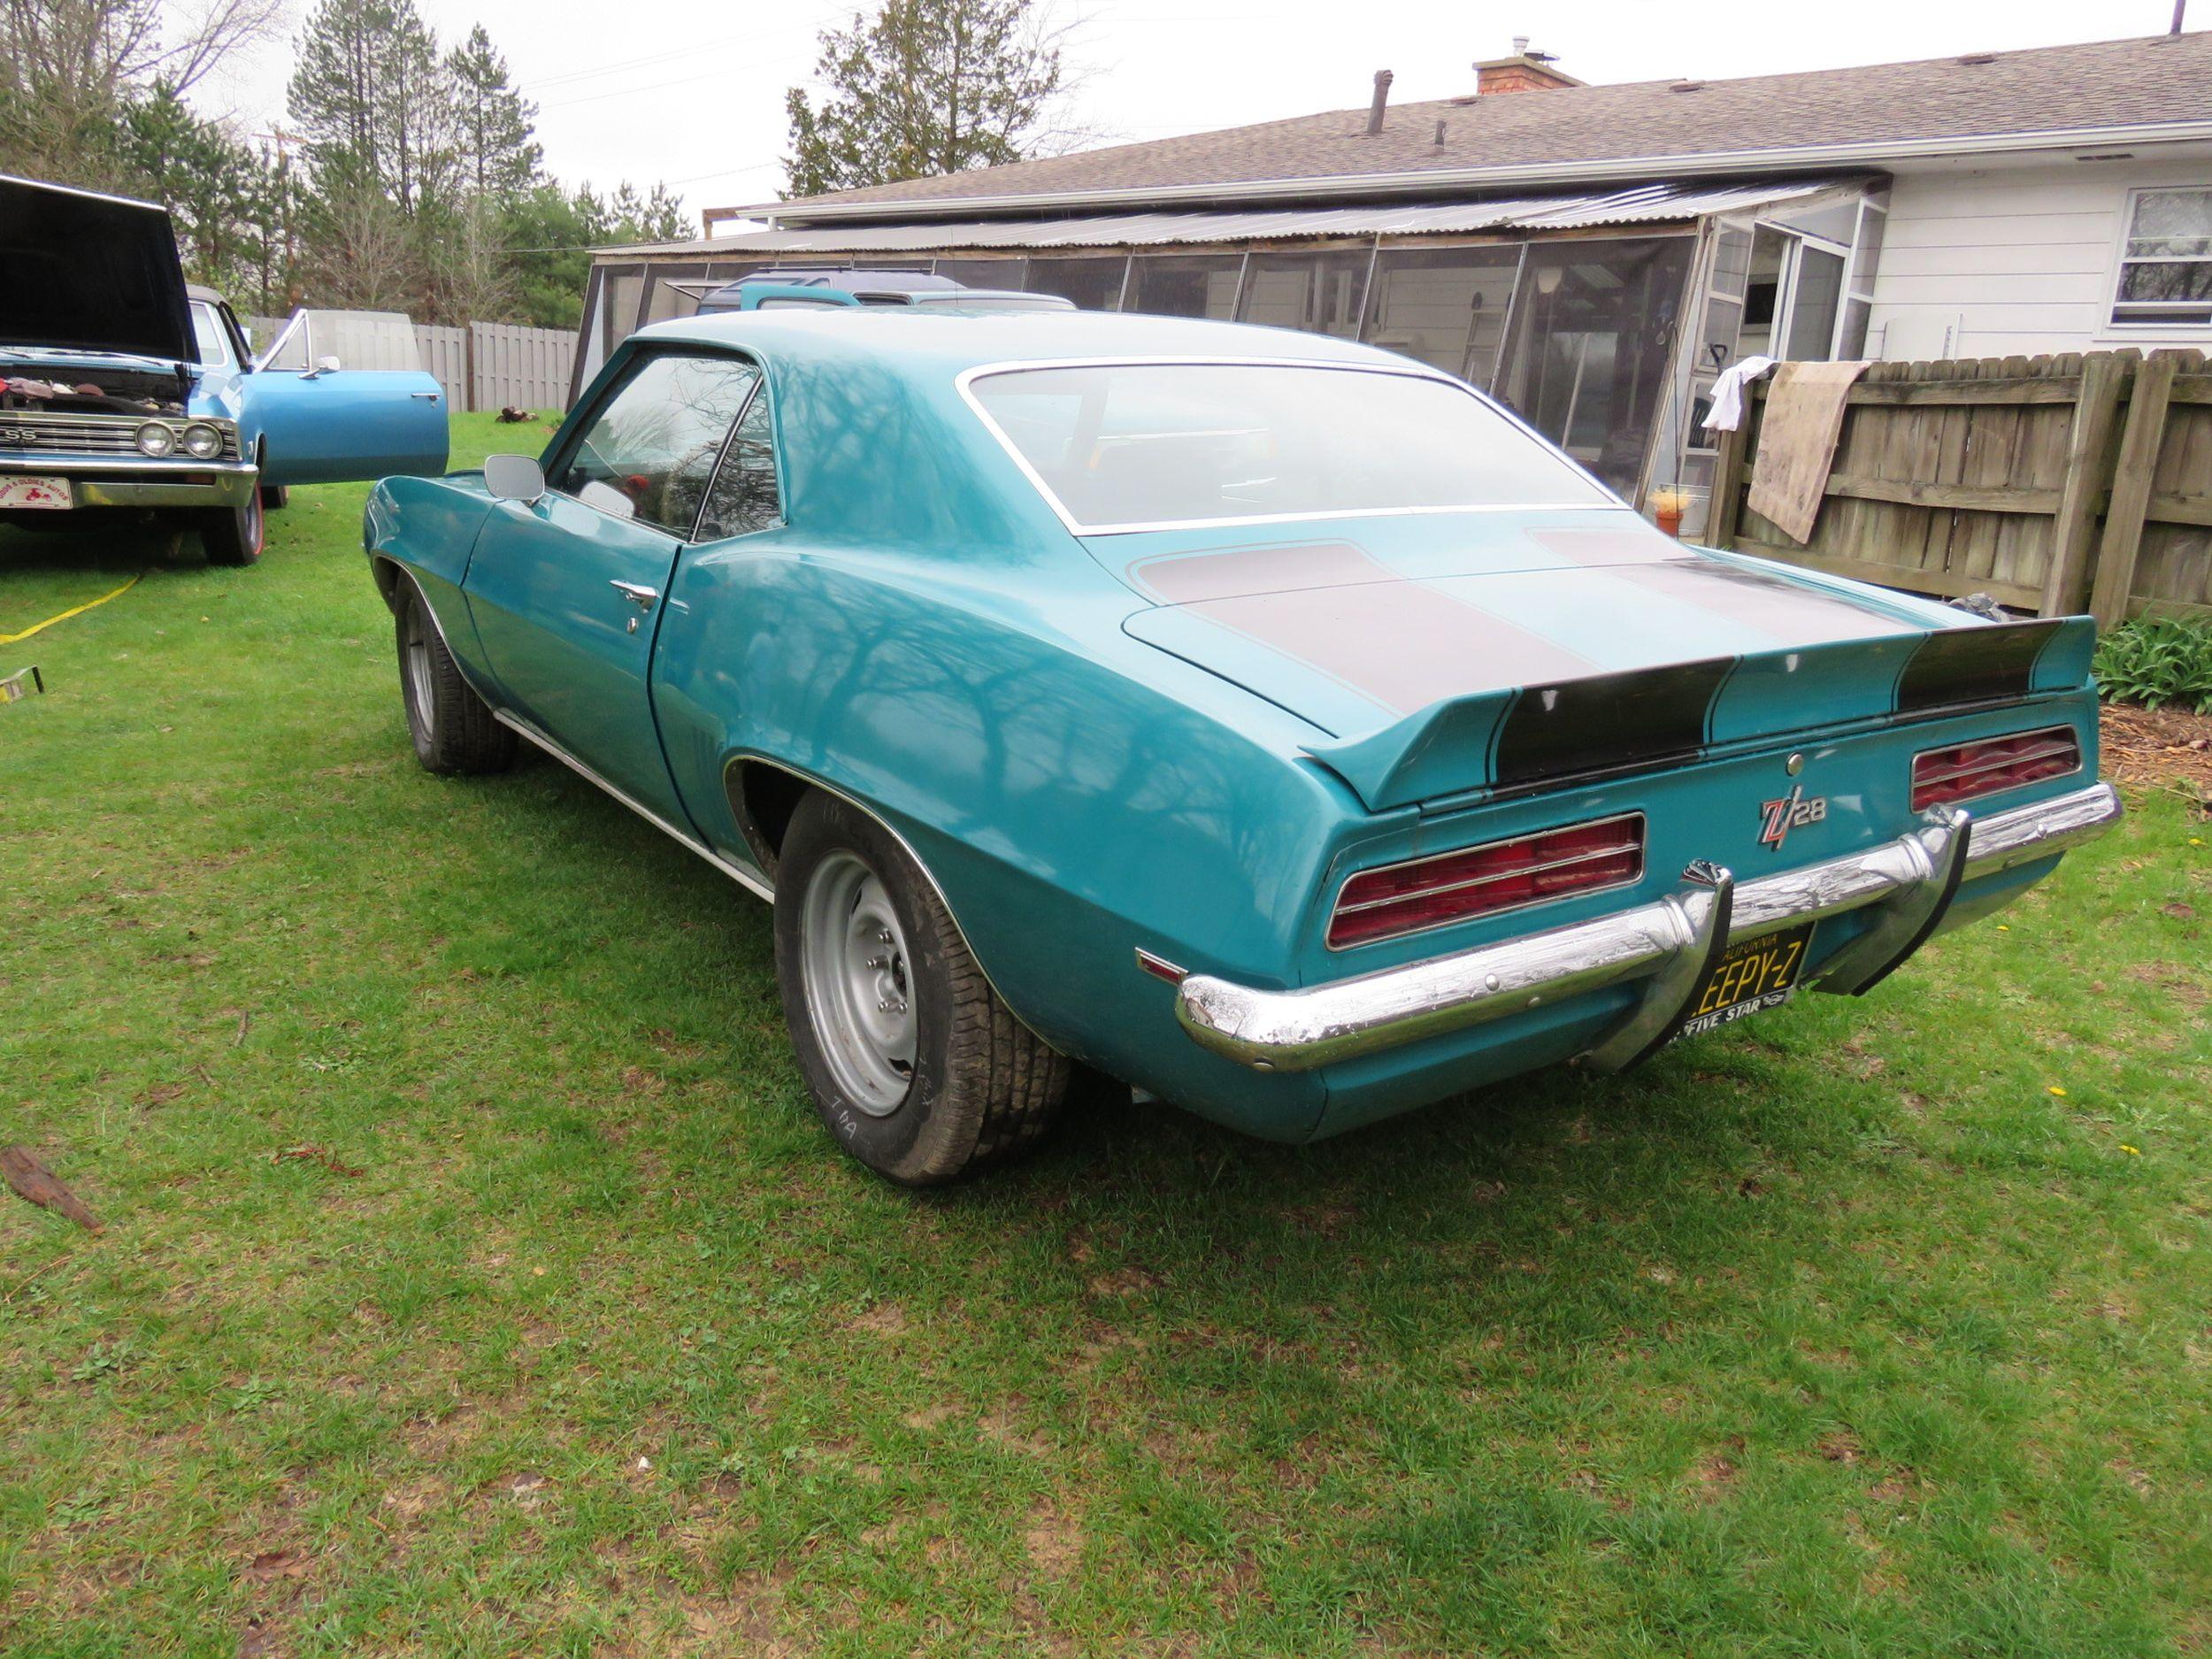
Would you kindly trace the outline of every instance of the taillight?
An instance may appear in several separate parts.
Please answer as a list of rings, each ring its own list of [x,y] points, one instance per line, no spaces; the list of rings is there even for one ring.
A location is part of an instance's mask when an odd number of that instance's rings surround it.
[[[2073,728],[2060,726],[1920,752],[1913,762],[1911,803],[1914,810],[1978,796],[2073,772],[2082,764],[2078,741]]]
[[[1642,814],[1628,814],[1363,872],[1344,882],[1329,925],[1327,943],[1339,948],[1413,933],[1471,918],[1563,897],[1633,883],[1642,875],[1645,823]]]

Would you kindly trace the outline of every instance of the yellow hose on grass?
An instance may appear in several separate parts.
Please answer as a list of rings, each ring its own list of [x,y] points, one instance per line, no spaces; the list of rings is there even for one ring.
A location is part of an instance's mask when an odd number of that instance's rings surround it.
[[[11,645],[27,639],[49,627],[111,601],[138,584],[147,572],[142,572],[122,586],[99,597],[61,612],[19,632],[0,634],[0,646]]]

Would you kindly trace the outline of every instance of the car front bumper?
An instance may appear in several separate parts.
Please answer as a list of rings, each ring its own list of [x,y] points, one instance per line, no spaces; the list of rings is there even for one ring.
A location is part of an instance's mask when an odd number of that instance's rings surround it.
[[[0,479],[27,475],[67,480],[74,509],[238,508],[246,504],[258,483],[258,468],[250,463],[108,458],[88,463],[85,457],[11,454],[0,460]]]
[[[1863,991],[1903,961],[1941,924],[1960,886],[2065,852],[2102,833],[2123,816],[2117,791],[2104,783],[1982,818],[1939,810],[1921,830],[1862,852],[1739,884],[1715,865],[1692,864],[1677,893],[1620,913],[1358,977],[1286,990],[1256,988],[1197,973],[1181,979],[1175,1004],[1179,1023],[1200,1046],[1259,1071],[1305,1071],[1486,1023],[1611,986],[1643,981],[1635,1006],[1586,1056],[1606,1070],[1634,1064],[1675,1034],[1701,992],[1709,970],[1726,945],[1853,910],[1873,910],[1868,926],[1806,979],[1833,991]]]

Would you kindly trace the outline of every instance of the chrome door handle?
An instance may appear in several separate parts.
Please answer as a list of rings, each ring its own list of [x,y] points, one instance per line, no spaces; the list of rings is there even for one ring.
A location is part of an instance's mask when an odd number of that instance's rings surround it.
[[[409,394],[411,398],[426,401],[435,402],[441,398],[442,393],[434,392],[413,391]]]
[[[660,595],[657,590],[641,585],[613,580],[610,584],[641,611],[649,611],[658,601]]]

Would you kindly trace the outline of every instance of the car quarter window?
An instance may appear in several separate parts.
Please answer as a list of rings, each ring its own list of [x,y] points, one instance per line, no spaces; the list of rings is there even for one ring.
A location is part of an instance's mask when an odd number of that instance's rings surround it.
[[[552,480],[552,488],[612,516],[640,520],[680,536],[689,537],[726,436],[761,376],[754,365],[733,357],[664,352],[643,357],[632,365],[621,382],[589,418]]]
[[[235,362],[227,332],[213,304],[196,300],[189,305],[197,360],[202,366],[215,368],[234,367]]]
[[[709,491],[698,533],[700,540],[726,538],[775,527],[783,522],[768,390],[764,386],[748,403]]]

